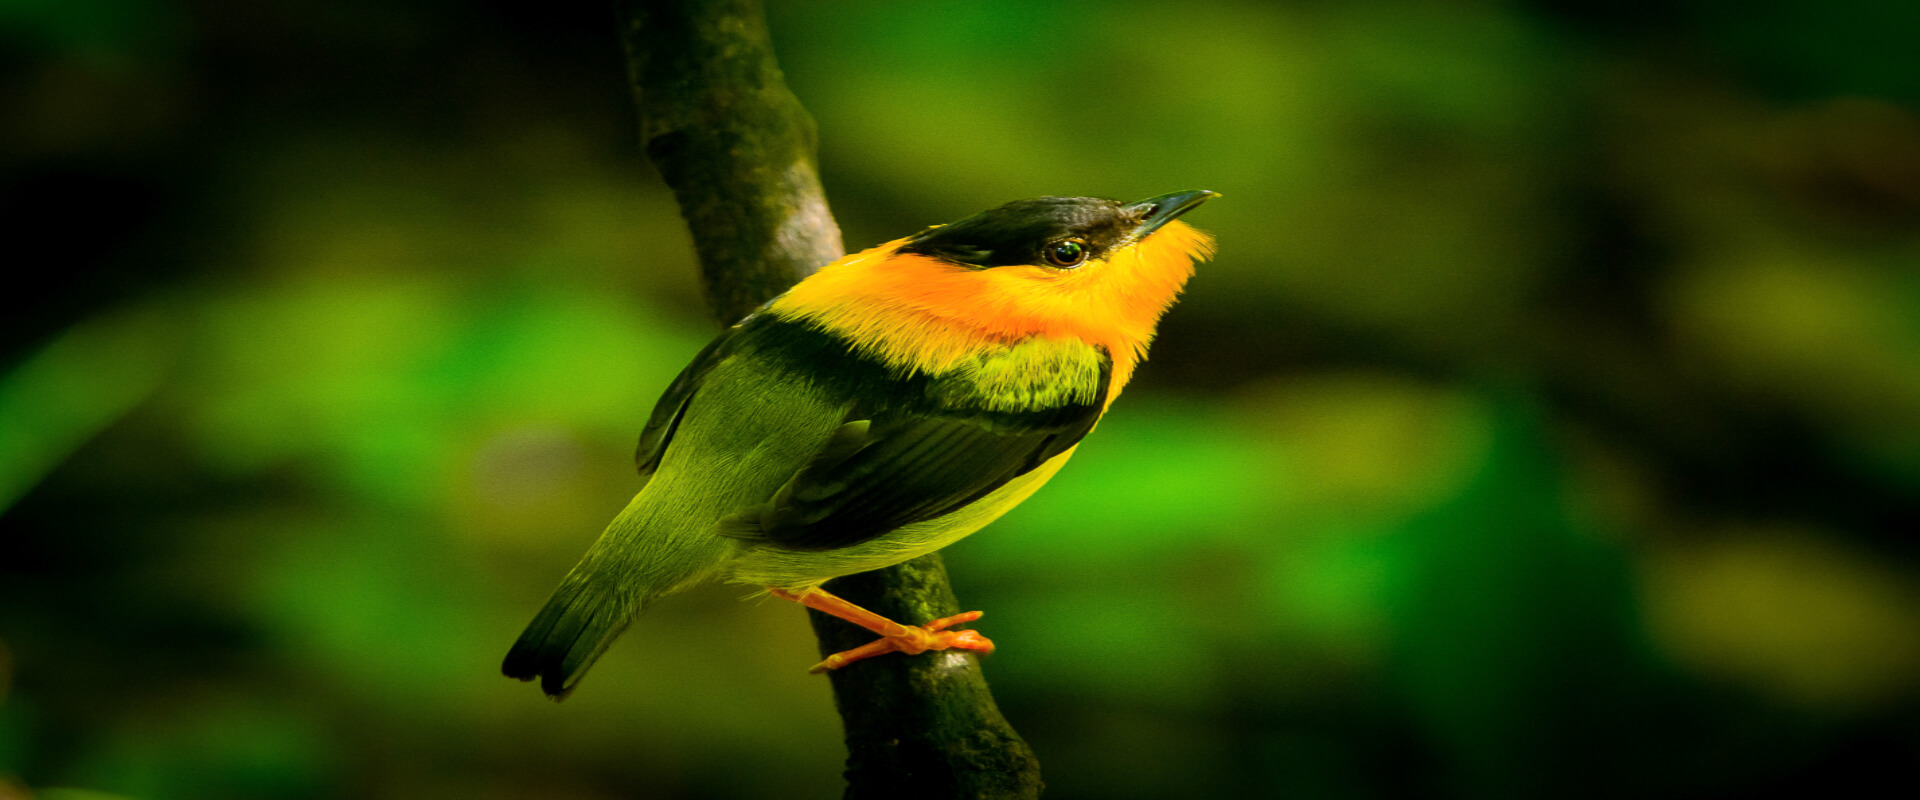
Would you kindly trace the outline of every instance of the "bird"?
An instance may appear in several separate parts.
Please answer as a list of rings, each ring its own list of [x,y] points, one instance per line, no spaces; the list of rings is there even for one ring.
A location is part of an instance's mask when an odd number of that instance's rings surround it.
[[[830,656],[810,669],[817,674],[885,653],[959,649],[988,654],[994,644],[978,631],[954,628],[980,618],[978,610],[915,625],[890,620],[821,589],[832,578],[887,567],[940,549],[980,529],[1032,495],[1071,457],[1142,363],[1159,321],[1215,246],[1211,236],[1176,219],[1218,193],[1191,189],[1128,202],[1089,197],[1042,197],[1018,200],[846,256],[816,271],[721,333],[668,386],[642,429],[635,457],[644,484],[563,580],[506,655],[501,671],[562,700],[636,615],[663,597],[712,581],[744,584],[858,624],[880,635],[872,644]]]

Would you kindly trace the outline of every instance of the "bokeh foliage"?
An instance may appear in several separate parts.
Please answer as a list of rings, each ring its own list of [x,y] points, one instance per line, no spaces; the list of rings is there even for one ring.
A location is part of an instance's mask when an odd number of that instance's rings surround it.
[[[1815,4],[1420,2],[899,4],[773,2],[770,19],[789,81],[820,122],[823,175],[852,248],[1027,195],[1222,191],[1190,220],[1221,239],[1128,395],[1047,491],[947,554],[958,592],[1002,650],[986,664],[1002,708],[1039,751],[1053,797],[1806,796],[1844,779],[1901,782],[1920,749],[1920,165],[1920,5],[1883,0]],[[14,244],[0,365],[0,798],[826,797],[838,792],[839,732],[800,612],[713,587],[650,610],[564,706],[496,676],[498,658],[559,577],[631,491],[630,444],[655,395],[710,334],[674,204],[638,156],[611,14],[597,4],[11,0],[0,7],[0,178]]]

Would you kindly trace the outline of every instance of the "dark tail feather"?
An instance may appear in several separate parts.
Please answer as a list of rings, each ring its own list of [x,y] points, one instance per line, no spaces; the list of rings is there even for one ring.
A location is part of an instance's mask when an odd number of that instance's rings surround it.
[[[504,675],[526,681],[540,678],[542,690],[556,701],[563,700],[574,688],[580,678],[624,629],[637,611],[638,604],[601,582],[569,575],[513,646],[503,662]]]

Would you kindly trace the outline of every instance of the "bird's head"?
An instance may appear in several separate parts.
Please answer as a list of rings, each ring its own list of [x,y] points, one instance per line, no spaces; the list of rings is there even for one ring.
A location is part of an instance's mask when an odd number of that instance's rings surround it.
[[[775,302],[775,311],[804,317],[919,366],[934,368],[982,340],[1015,340],[1034,335],[1077,338],[1106,347],[1117,358],[1136,358],[1151,339],[1157,322],[1192,274],[1194,262],[1212,254],[1212,238],[1175,218],[1218,194],[1196,189],[1128,203],[1100,198],[1048,197],[1020,200],[843,258],[822,269]]]
[[[1041,279],[1070,270],[1097,271],[1105,261],[1127,252],[1195,206],[1217,194],[1205,190],[1174,193],[1132,203],[1085,197],[1045,197],[1015,201],[948,225],[935,226],[913,236],[895,250],[898,254],[929,256],[958,266],[981,270],[1008,267],[1033,267],[1047,272],[1011,272],[1030,279]],[[1181,237],[1171,233],[1157,243]],[[1182,224],[1172,230],[1193,230]]]

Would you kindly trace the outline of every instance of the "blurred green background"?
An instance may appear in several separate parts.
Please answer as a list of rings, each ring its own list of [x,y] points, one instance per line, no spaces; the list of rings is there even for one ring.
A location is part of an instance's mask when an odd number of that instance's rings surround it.
[[[1920,83],[1920,5],[1902,0],[1805,3],[1662,2],[771,2],[769,17],[789,81],[820,122],[823,178],[853,249],[1033,194],[1139,197],[1197,187],[1224,193],[1189,219],[1220,238],[1126,398],[1046,492],[946,554],[959,594],[1001,649],[985,666],[1005,713],[1039,751],[1052,798],[1818,797],[1844,779],[1913,787],[1920,737]],[[663,603],[635,624],[565,705],[497,675],[499,658],[560,577],[632,491],[631,443],[660,389],[711,334],[676,207],[639,152],[612,15],[600,2],[5,0],[0,3],[0,175],[11,254],[0,365],[0,799],[837,797],[841,734],[802,613],[722,586]]]

